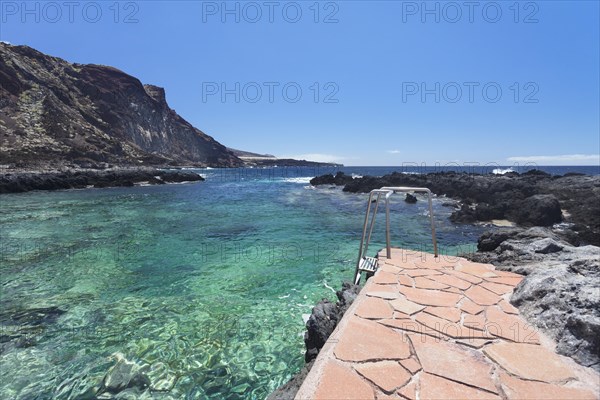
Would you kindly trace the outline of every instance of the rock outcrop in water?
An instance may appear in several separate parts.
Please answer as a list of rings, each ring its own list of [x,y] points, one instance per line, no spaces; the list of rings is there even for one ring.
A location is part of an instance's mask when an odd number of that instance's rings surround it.
[[[447,172],[424,174],[410,174],[394,173],[380,177],[371,177],[336,179],[331,174],[317,177],[310,181],[314,185],[329,184],[344,185],[344,192],[365,193],[383,186],[409,186],[428,187],[433,193],[461,200],[462,204],[451,216],[452,221],[458,223],[471,223],[496,219],[506,219],[523,226],[549,226],[562,221],[572,223],[567,239],[573,244],[600,244],[600,176],[569,174],[562,176],[553,176],[537,170],[533,170],[522,174],[512,173],[501,175],[487,175]]]
[[[531,228],[529,229],[511,229],[488,232],[479,239],[478,252],[468,257],[475,261],[494,264],[497,269],[510,271],[526,275],[525,279],[518,285],[510,300],[530,322],[556,340],[558,353],[570,356],[580,363],[600,371],[600,248],[592,245],[576,247],[569,244],[547,228]]]
[[[41,168],[64,166],[94,167],[108,163],[119,165],[187,165],[221,167],[242,166],[243,162],[224,146],[189,123],[167,105],[164,89],[151,85],[143,85],[138,79],[110,66],[73,64],[59,58],[49,56],[26,46],[15,46],[0,42],[0,143],[1,151],[0,164],[18,167]]]
[[[91,170],[39,173],[12,173],[0,175],[0,194],[24,192],[35,190],[46,190],[79,189],[90,187],[100,188],[109,187],[127,187],[142,183],[151,184],[160,184],[203,181],[204,179],[199,175],[190,171],[166,170],[159,170],[148,168],[140,168],[136,169],[121,169],[102,171]]]

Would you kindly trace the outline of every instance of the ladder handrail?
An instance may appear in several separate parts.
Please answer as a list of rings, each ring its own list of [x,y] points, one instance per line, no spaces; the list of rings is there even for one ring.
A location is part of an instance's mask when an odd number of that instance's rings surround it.
[[[431,227],[432,236],[432,240],[434,248],[434,256],[438,258],[438,252],[436,234],[432,202],[432,193],[429,188],[421,187],[384,187],[379,190],[390,190],[394,192],[411,192],[415,193],[416,192],[427,193],[428,197],[428,201],[430,221]],[[388,251],[387,257],[390,258],[391,256],[390,252]]]
[[[385,193],[387,222],[387,225],[389,225],[389,198],[393,192],[389,190],[374,189],[370,192],[363,227],[363,232],[362,234],[357,263],[357,269],[362,257],[367,251],[371,236],[378,207],[381,195]],[[369,218],[373,196],[374,194],[378,194],[377,202],[371,223],[369,225]],[[365,245],[365,239],[367,236],[367,226],[370,225],[370,229],[368,237]]]
[[[383,187],[379,189],[375,189],[370,192],[366,211],[359,251],[356,267],[355,280],[355,284],[360,278],[360,267],[363,255],[367,253],[373,230],[381,196],[385,193],[386,211],[386,255],[388,259],[391,258],[390,220],[390,204],[389,199],[392,194],[400,192],[427,193],[428,197],[429,212],[432,236],[432,240],[434,248],[434,256],[438,258],[438,251],[435,226],[432,201],[432,194],[431,189],[419,187]],[[371,211],[371,205],[375,194],[377,194],[377,198],[375,207],[372,218],[369,218]],[[369,226],[369,232],[367,237],[367,226]]]

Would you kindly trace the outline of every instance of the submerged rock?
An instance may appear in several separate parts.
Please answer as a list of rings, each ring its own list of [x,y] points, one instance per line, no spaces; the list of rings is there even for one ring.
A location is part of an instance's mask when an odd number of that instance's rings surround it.
[[[103,380],[100,392],[106,392],[114,394],[124,391],[124,390],[134,388],[142,391],[146,389],[151,385],[151,381],[145,373],[146,366],[141,366],[122,357],[118,357],[117,363],[108,371]]]
[[[333,303],[326,299],[324,299],[315,306],[306,324],[306,330],[304,340],[306,349],[305,356],[305,360],[306,364],[301,371],[297,374],[289,381],[274,391],[268,398],[268,400],[289,400],[293,399],[311,368],[319,352],[337,325],[360,291],[361,287],[345,281],[342,285],[342,290],[337,291],[338,302]]]

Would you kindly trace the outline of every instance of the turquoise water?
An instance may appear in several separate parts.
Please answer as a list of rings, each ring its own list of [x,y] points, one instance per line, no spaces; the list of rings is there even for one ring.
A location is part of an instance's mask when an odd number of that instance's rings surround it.
[[[143,398],[201,398],[262,399],[292,376],[303,365],[303,318],[321,298],[336,298],[331,288],[339,289],[341,282],[352,278],[361,229],[366,196],[342,193],[340,189],[310,189],[307,177],[251,176],[202,170],[208,181],[195,184],[14,194],[1,196],[0,323],[0,399],[82,399],[101,384],[103,377],[119,356],[148,368],[152,385]],[[398,200],[393,206],[392,238],[394,245],[420,249],[431,249],[426,204],[423,200],[412,206]],[[447,218],[452,209],[440,206],[444,199],[434,200],[441,250],[449,254],[471,250],[482,228],[452,225]],[[383,245],[383,224],[379,226],[370,254]],[[32,316],[24,311],[38,309]]]

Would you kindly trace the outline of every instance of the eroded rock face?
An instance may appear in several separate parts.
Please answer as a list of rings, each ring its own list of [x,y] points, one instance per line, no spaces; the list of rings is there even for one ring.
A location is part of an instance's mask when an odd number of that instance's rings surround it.
[[[497,269],[508,270],[527,275],[525,279],[517,286],[511,298],[511,303],[517,307],[527,320],[557,341],[557,351],[561,354],[571,357],[583,365],[588,366],[600,371],[600,248],[592,245],[576,247],[571,245],[546,228],[514,229],[487,233],[480,238],[478,247],[480,251],[469,257],[478,262],[492,262]]]
[[[43,168],[47,166],[72,165],[95,167],[103,163],[115,163],[121,165],[189,165],[224,167],[240,166],[243,162],[220,143],[191,125],[167,105],[164,89],[150,85],[143,85],[138,79],[112,67],[93,65],[72,64],[58,58],[49,56],[26,46],[15,46],[0,42],[0,116],[2,157],[0,163],[23,167]]]
[[[306,332],[304,338],[306,348],[305,359],[307,363],[315,359],[321,349],[341,319],[345,312],[352,303],[360,291],[360,286],[352,284],[348,282],[343,282],[342,290],[335,292],[339,300],[336,304],[325,299],[318,303],[313,309],[310,317],[306,324]]]

